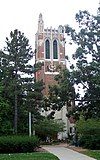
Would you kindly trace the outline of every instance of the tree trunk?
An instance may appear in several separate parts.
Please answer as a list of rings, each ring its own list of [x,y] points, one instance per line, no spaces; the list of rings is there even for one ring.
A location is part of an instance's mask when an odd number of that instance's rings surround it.
[[[18,117],[18,113],[17,100],[18,102],[16,90],[15,88],[15,101],[14,114],[14,133],[17,134],[17,129]]]

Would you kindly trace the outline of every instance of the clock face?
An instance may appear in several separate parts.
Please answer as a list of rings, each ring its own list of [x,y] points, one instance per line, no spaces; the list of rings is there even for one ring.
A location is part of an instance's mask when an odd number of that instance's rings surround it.
[[[56,66],[54,64],[50,64],[49,67],[49,71],[53,72],[56,71]]]

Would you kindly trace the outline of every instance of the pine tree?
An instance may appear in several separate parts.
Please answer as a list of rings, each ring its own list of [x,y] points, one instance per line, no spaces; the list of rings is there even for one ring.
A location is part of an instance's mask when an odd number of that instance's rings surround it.
[[[4,95],[5,97],[10,99],[12,103],[14,110],[14,133],[17,134],[18,122],[18,110],[22,103],[22,97],[25,91],[25,86],[27,83],[27,81],[31,83],[33,81],[32,72],[33,74],[32,67],[29,63],[29,59],[30,61],[33,56],[33,53],[31,48],[29,45],[29,41],[24,35],[24,33],[22,33],[16,29],[12,32],[11,30],[10,37],[11,38],[6,38],[6,46],[3,51],[1,57],[1,65],[2,63],[0,70],[1,68],[2,78],[2,83],[4,87]]]

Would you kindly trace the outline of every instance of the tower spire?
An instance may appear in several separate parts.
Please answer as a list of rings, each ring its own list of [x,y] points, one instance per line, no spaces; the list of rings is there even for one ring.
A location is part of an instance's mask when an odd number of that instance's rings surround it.
[[[39,21],[43,21],[42,17],[42,13],[40,13],[39,16]]]
[[[38,25],[38,32],[41,33],[43,32],[44,28],[44,24],[42,14],[40,12],[39,16]]]

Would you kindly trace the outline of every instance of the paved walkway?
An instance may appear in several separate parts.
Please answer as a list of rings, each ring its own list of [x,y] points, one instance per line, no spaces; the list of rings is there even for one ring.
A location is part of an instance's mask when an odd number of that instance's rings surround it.
[[[96,160],[93,158],[91,158],[87,156],[72,150],[64,147],[65,146],[43,146],[42,148],[55,155],[61,160]]]

